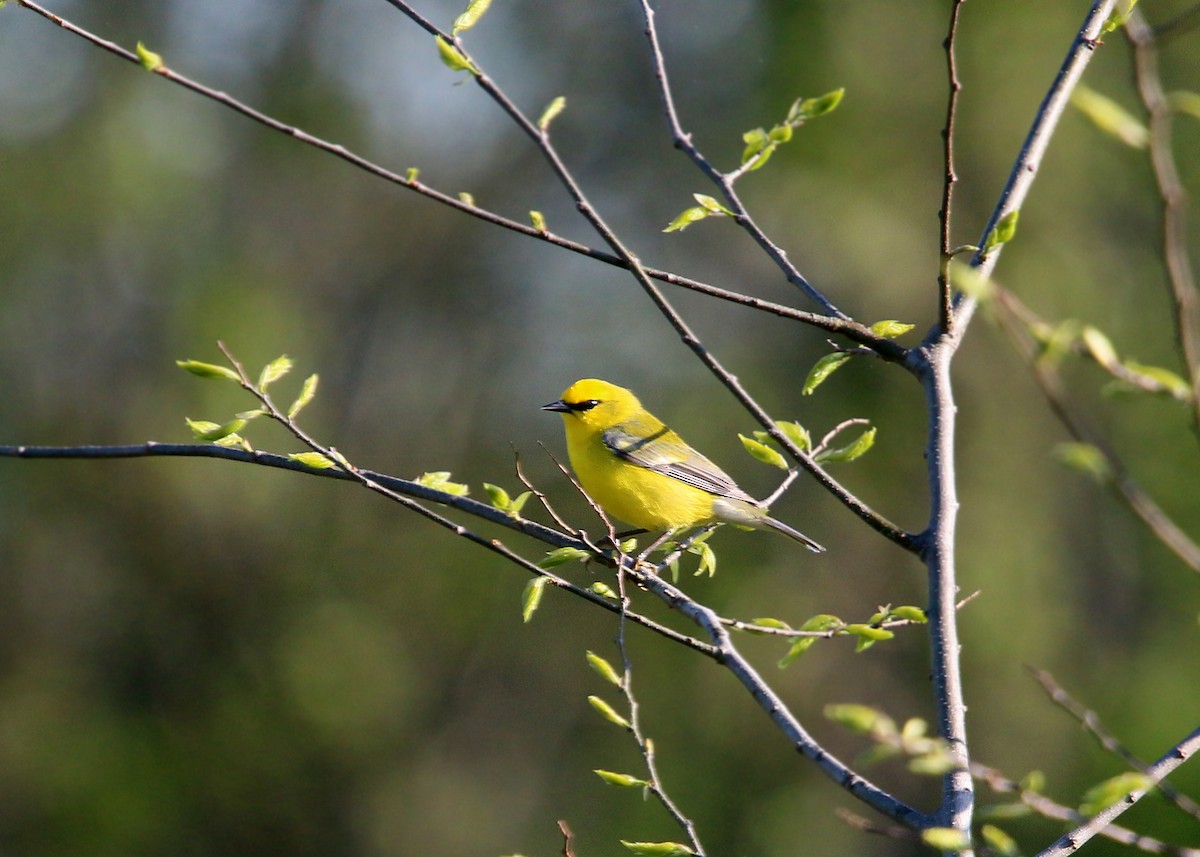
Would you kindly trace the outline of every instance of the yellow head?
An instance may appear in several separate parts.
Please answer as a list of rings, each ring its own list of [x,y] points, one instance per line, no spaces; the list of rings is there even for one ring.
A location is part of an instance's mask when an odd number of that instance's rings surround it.
[[[631,391],[602,380],[594,379],[582,379],[571,385],[558,401],[545,405],[543,409],[562,413],[567,424],[580,424],[592,432],[603,431],[643,413],[641,404]]]

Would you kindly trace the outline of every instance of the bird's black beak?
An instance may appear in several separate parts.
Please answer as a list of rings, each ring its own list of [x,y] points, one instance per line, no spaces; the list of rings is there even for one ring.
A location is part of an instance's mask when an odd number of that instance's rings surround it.
[[[561,399],[542,406],[540,410],[558,412],[571,412],[571,407]]]

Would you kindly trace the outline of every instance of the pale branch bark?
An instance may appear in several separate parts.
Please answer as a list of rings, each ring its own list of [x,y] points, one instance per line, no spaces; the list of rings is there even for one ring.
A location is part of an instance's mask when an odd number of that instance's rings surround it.
[[[1076,851],[1089,840],[1099,834],[1117,818],[1153,790],[1156,785],[1200,749],[1200,729],[1196,729],[1168,751],[1157,761],[1145,770],[1149,780],[1145,786],[1131,791],[1123,798],[1066,833],[1048,848],[1038,853],[1037,857],[1063,857]]]
[[[312,476],[362,483],[364,478],[384,489],[384,496],[401,503],[443,527],[513,562],[531,574],[549,579],[551,584],[610,612],[620,613],[620,604],[548,572],[513,551],[497,539],[481,536],[407,498],[437,503],[526,535],[552,546],[591,550],[591,546],[577,538],[527,519],[515,519],[486,503],[434,490],[414,482],[366,469],[359,469],[360,478],[341,468],[314,469],[283,455],[203,444],[152,443],[120,446],[54,446],[0,445],[0,456],[27,459],[96,459],[170,457],[214,458],[300,472]],[[718,656],[716,648],[631,611],[628,618],[650,631],[714,659]],[[604,554],[595,554],[595,560],[611,566],[616,564]]]
[[[627,570],[633,580],[702,629],[717,650],[716,660],[730,671],[796,750],[814,762],[824,774],[855,797],[885,816],[912,829],[922,829],[931,825],[931,818],[905,803],[856,772],[828,751],[812,737],[786,705],[735,646],[720,616],[662,578],[652,575],[637,575]]]

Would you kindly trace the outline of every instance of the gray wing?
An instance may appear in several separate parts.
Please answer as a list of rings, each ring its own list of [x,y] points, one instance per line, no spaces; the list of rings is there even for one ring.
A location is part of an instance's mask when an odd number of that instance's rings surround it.
[[[602,434],[602,441],[614,454],[636,465],[681,481],[715,495],[748,502],[757,506],[757,502],[736,485],[732,478],[714,463],[684,443],[664,425],[648,434],[636,422],[612,427]]]

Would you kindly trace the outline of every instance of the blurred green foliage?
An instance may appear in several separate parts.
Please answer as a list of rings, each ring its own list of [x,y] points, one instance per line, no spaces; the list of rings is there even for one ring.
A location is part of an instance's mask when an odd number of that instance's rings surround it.
[[[617,841],[679,838],[658,809],[598,780],[592,769],[638,771],[631,749],[585,703],[597,687],[585,650],[613,659],[614,618],[549,590],[532,622],[522,623],[523,573],[350,485],[214,461],[2,462],[0,485],[0,849],[6,854],[552,855],[562,850],[555,819],[570,822],[580,855],[623,854]],[[257,126],[92,47],[11,3],[0,16],[0,442],[29,444],[188,441],[185,417],[220,420],[251,406],[232,385],[205,383],[175,369],[178,357],[215,361],[218,338],[254,367],[286,351],[323,385],[301,422],[358,464],[405,477],[445,469],[482,499],[486,480],[519,494],[510,442],[536,484],[585,527],[597,527],[536,442],[562,453],[559,421],[537,410],[577,377],[599,375],[627,385],[759,495],[770,493],[774,471],[743,455],[736,434],[757,429],[674,336],[627,275],[484,225]],[[1138,753],[1152,758],[1196,725],[1198,580],[1090,479],[1061,467],[1052,452],[1064,437],[1005,338],[978,318],[957,364],[961,487],[960,572],[964,593],[983,591],[961,614],[973,752],[1015,778],[1044,769],[1049,793],[1069,805],[1120,768],[1044,698],[1021,665],[1048,668]],[[946,3],[663,0],[658,20],[683,122],[719,166],[737,166],[746,129],[771,124],[797,97],[846,88],[839,110],[803,128],[740,187],[756,216],[812,281],[856,317],[930,324],[935,317]],[[538,209],[551,230],[597,244],[532,148],[472,84],[444,68],[430,39],[385,3],[350,0],[196,3],[110,0],[55,9],[122,46],[143,42],[173,67],[287,122],[516,218]],[[551,132],[597,207],[645,262],[774,300],[803,303],[728,219],[711,217],[678,235],[660,229],[709,186],[669,145],[633,3],[496,3],[465,39],[474,57],[533,116],[560,94],[568,99]],[[911,846],[850,831],[832,812],[854,802],[795,755],[720,670],[647,634],[632,634],[637,687],[667,785],[716,855],[905,853]],[[1144,154],[1102,135],[1080,114],[1066,116],[996,277],[1047,319],[1077,318],[1104,331],[1122,354],[1179,371],[1158,243],[1159,208]],[[816,331],[697,296],[671,292],[701,335],[779,419],[797,419],[817,437],[848,416],[880,427],[872,453],[837,472],[870,503],[908,529],[925,524],[924,399],[909,377],[879,362],[853,361],[805,399],[800,385],[827,343]],[[922,571],[803,478],[774,510],[831,548],[818,560],[771,536],[717,533],[720,574],[683,583],[728,616],[776,616],[797,625],[816,612],[861,617],[883,604],[923,604]],[[1028,125],[1088,3],[967,3],[962,17],[955,243],[975,243]],[[865,745],[821,718],[828,702],[869,703],[896,719],[931,718],[924,637],[917,626],[856,656],[852,638],[821,643],[777,677],[782,696],[834,751],[851,758]],[[1200,469],[1185,407],[1156,398],[1103,399],[1096,367],[1065,365],[1071,391],[1127,455],[1130,468],[1192,537],[1200,537]],[[1088,74],[1088,85],[1138,115],[1125,39],[1111,33]],[[1166,45],[1160,61],[1167,90],[1200,90],[1198,35],[1187,32]],[[1200,846],[1194,823],[1149,800],[1128,823],[1177,842]],[[888,762],[873,773],[906,799],[930,808],[937,785]],[[1174,146],[1186,185],[1200,188],[1200,128],[1181,117]],[[1002,825],[1029,850],[1057,834],[1057,825],[1032,819]],[[787,651],[776,639],[745,641],[766,671]],[[294,440],[256,425],[259,447],[294,452]],[[427,2],[426,11],[448,27],[463,4]],[[1145,12],[1163,21],[1187,4],[1163,1]],[[1200,791],[1195,765],[1177,783]],[[561,567],[585,584],[593,571]]]

